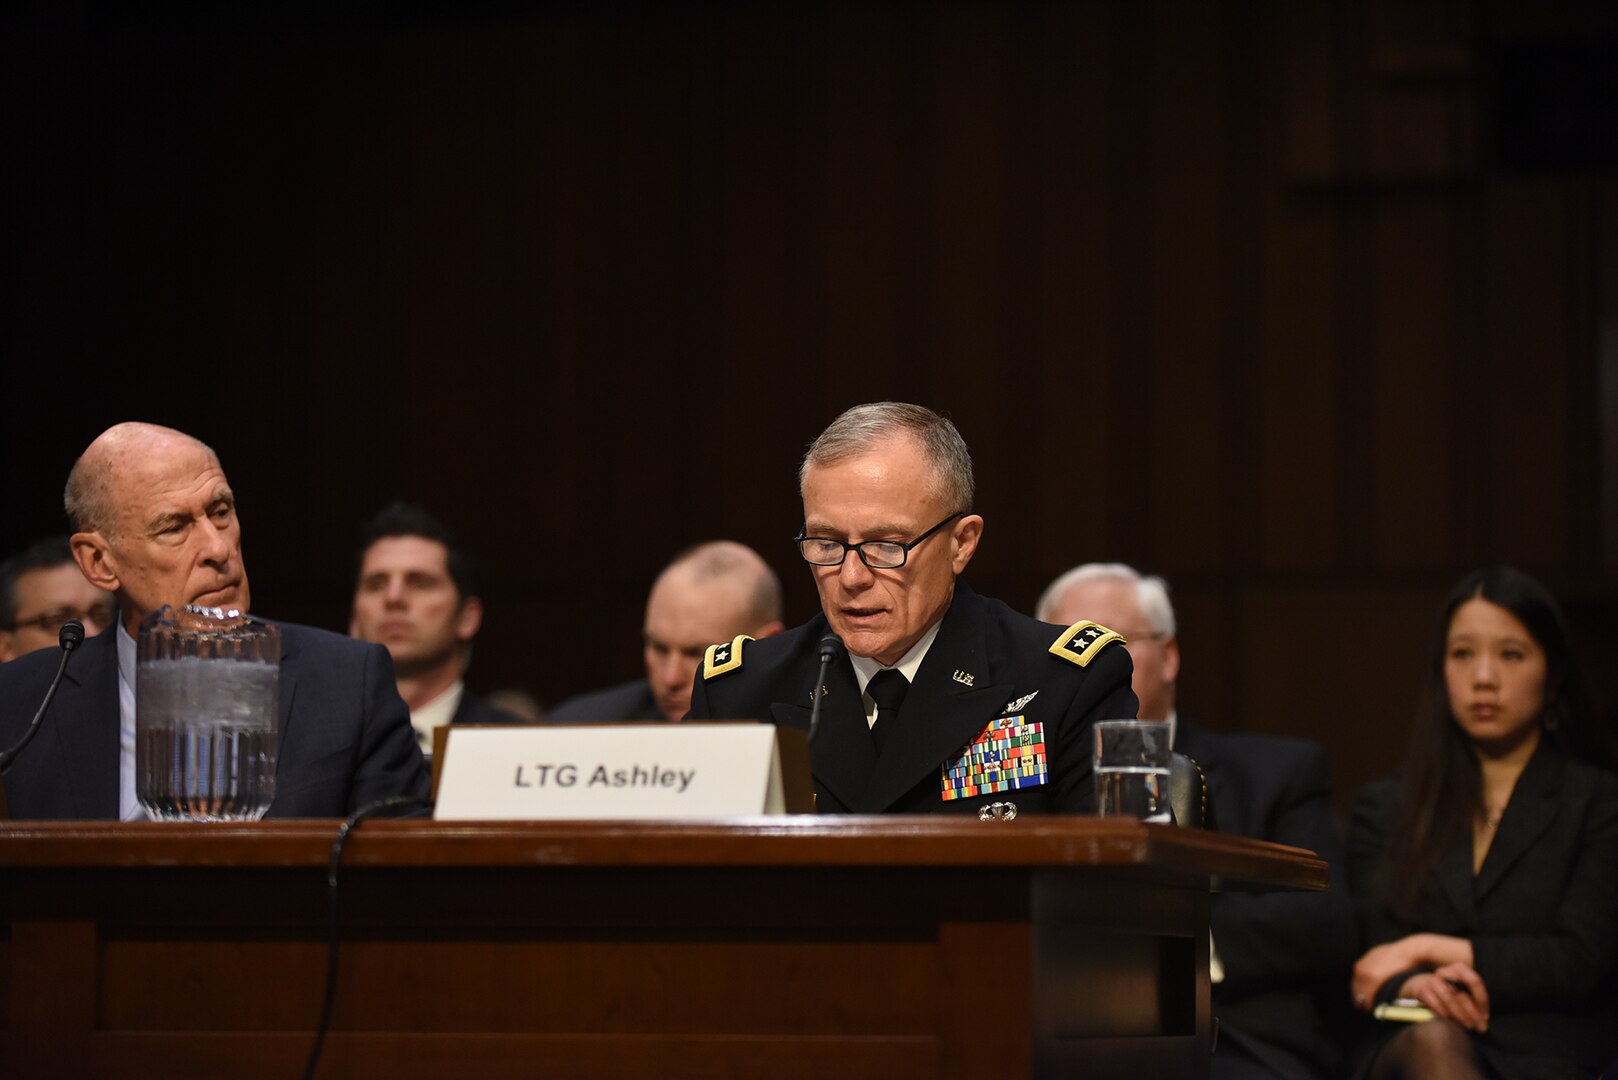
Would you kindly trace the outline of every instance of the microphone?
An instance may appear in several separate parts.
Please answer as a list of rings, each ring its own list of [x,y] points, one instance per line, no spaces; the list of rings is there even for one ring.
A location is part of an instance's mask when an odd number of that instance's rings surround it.
[[[808,741],[812,743],[817,731],[823,695],[822,690],[830,664],[844,648],[842,641],[835,633],[827,632],[818,642],[817,651],[820,663],[819,670],[813,693],[814,694],[809,727]]]
[[[59,632],[59,645],[62,651],[59,665],[39,708],[21,740],[13,747],[0,753],[0,774],[4,773],[37,732],[62,678],[69,658],[74,650],[83,642],[85,635],[83,623],[76,619],[71,619],[64,624]]]

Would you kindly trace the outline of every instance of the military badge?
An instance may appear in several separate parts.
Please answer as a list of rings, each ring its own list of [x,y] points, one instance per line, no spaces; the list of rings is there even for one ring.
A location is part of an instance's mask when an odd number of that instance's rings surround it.
[[[1009,715],[1023,710],[1037,695],[1039,691],[1036,690],[1008,703],[1001,711],[1001,715]]]
[[[1069,627],[1049,648],[1049,652],[1081,667],[1086,667],[1101,651],[1104,647],[1113,642],[1127,643],[1121,634],[1088,620],[1082,620]]]
[[[1007,801],[997,801],[979,806],[978,819],[983,821],[1000,820],[1009,821],[1016,819],[1018,812],[1016,803]]]
[[[975,740],[967,746],[960,757],[943,765],[940,796],[946,801],[1042,785],[1047,782],[1047,764],[1042,722],[1027,723],[1024,715],[994,719]]]
[[[739,635],[730,642],[710,645],[706,651],[702,670],[704,681],[740,668],[743,661],[743,642],[755,640],[747,635]]]

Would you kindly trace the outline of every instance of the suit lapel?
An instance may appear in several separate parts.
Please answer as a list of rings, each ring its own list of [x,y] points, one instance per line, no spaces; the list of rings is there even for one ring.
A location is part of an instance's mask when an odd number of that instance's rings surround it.
[[[1518,779],[1476,880],[1473,893],[1480,902],[1522,855],[1554,824],[1560,809],[1559,793],[1563,770],[1561,758],[1541,743]]]
[[[289,636],[283,627],[281,633],[281,658],[277,689],[278,701],[277,713],[278,731],[277,739],[279,760],[279,749],[285,747],[288,732],[292,718],[292,708],[296,690],[295,663],[295,648],[289,643]]]
[[[943,764],[977,736],[1008,700],[1012,687],[991,682],[993,673],[982,636],[968,612],[976,598],[960,587],[901,707],[896,724],[860,796],[851,806],[858,812],[875,813],[885,811],[930,773],[940,777]],[[971,685],[955,679],[956,671],[971,679]]]
[[[112,627],[83,643],[77,656],[70,660],[58,691],[41,725],[54,728],[57,747],[62,759],[57,770],[67,784],[73,815],[87,819],[116,820],[120,817],[121,750],[120,741],[121,716],[116,627]]]

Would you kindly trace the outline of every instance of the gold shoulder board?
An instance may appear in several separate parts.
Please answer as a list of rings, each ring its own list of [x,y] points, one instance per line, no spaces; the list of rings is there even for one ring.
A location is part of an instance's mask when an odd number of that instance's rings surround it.
[[[747,635],[739,635],[730,642],[711,645],[706,650],[703,667],[703,680],[710,679],[741,667],[743,660],[743,642],[755,640]]]
[[[1103,648],[1111,642],[1126,643],[1122,635],[1099,624],[1086,620],[1082,620],[1067,628],[1049,648],[1049,652],[1081,667],[1086,667]]]

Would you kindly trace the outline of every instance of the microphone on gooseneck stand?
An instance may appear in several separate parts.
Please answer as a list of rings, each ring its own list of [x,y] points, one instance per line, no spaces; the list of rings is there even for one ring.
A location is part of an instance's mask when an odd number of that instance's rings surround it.
[[[62,651],[60,663],[38,710],[21,740],[13,747],[0,753],[0,774],[4,773],[35,735],[63,676],[69,656],[83,641],[85,636],[83,624],[77,619],[66,621],[59,633],[59,645]]]
[[[817,647],[820,664],[817,678],[813,692],[813,700],[809,728],[808,741],[812,743],[817,731],[825,681],[830,664],[844,648],[842,641],[835,633],[827,632],[820,640]]]

